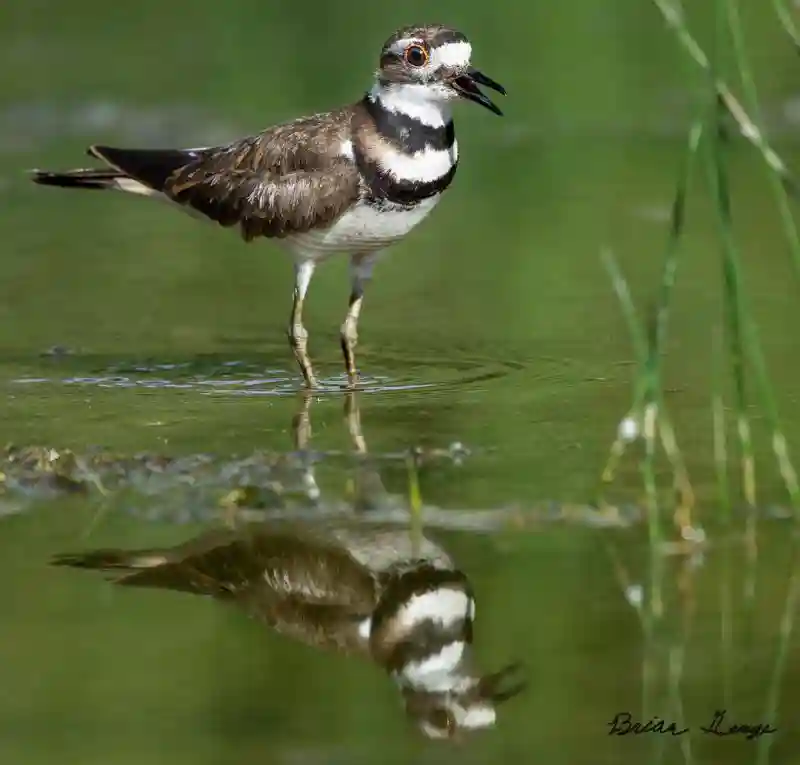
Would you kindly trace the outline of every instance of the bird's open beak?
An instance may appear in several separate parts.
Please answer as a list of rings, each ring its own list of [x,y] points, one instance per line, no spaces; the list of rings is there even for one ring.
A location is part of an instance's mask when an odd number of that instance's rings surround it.
[[[478,86],[483,85],[506,96],[505,88],[476,69],[469,67],[464,73],[452,80],[452,86],[461,97],[480,104],[498,115],[502,115],[501,109],[481,91]]]

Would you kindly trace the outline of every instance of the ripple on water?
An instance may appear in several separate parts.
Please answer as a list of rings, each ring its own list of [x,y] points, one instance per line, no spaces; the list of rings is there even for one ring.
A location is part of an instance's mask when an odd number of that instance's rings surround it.
[[[217,363],[212,366],[195,362],[171,362],[140,364],[114,365],[89,374],[74,374],[58,376],[26,375],[9,380],[12,385],[56,385],[121,389],[192,390],[204,395],[225,396],[277,396],[294,394],[302,388],[302,381],[296,372],[283,369],[269,368],[250,362],[232,360]],[[457,364],[438,363],[430,365],[412,364],[401,374],[363,374],[357,387],[365,393],[376,392],[408,391],[457,386],[502,377],[514,370],[515,366],[489,361],[460,359]],[[347,385],[344,373],[320,379],[318,393],[339,392]]]

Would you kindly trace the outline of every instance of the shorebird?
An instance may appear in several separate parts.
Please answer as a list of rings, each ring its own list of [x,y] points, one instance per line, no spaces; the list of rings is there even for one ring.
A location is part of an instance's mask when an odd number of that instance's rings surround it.
[[[245,242],[261,237],[278,240],[293,257],[295,270],[294,291],[288,337],[307,387],[318,387],[308,351],[308,333],[302,321],[303,304],[316,266],[333,253],[349,253],[351,281],[349,305],[340,333],[349,388],[359,380],[354,357],[364,293],[377,259],[386,247],[402,239],[429,215],[455,176],[459,154],[450,107],[457,98],[473,101],[499,115],[503,112],[480,90],[480,84],[505,95],[504,87],[471,66],[472,47],[465,34],[439,24],[400,28],[384,43],[372,87],[360,100],[345,107],[276,125],[259,133],[221,146],[181,149],[130,149],[93,145],[87,153],[105,163],[107,167],[56,172],[33,170],[33,181],[44,185],[89,189],[113,189],[165,200],[226,227],[238,227]]]
[[[521,665],[514,663],[486,675],[478,670],[472,651],[475,599],[470,581],[441,546],[426,537],[416,543],[406,529],[359,526],[355,523],[305,524],[287,522],[283,524],[248,523],[236,530],[213,529],[175,547],[140,550],[105,549],[55,556],[54,565],[104,571],[118,586],[168,589],[205,596],[236,605],[278,633],[316,648],[369,659],[394,679],[408,715],[428,738],[458,738],[465,732],[491,728],[496,724],[498,704],[520,693],[526,685]]]

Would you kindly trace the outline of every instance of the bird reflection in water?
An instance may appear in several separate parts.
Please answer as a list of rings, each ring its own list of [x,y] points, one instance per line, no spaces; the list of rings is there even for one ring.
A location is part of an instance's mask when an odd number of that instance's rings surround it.
[[[229,602],[277,632],[315,647],[369,658],[394,679],[411,720],[430,738],[460,739],[463,732],[489,728],[496,724],[498,704],[518,694],[524,687],[520,665],[511,664],[493,673],[481,674],[472,655],[473,629],[476,615],[474,591],[466,574],[458,568],[444,548],[428,537],[416,538],[407,529],[362,523],[356,513],[351,517],[317,522],[281,521],[240,523],[234,528],[215,528],[175,547],[132,550],[104,549],[55,556],[54,565],[105,571],[114,584],[127,587],[159,588],[207,596]],[[357,451],[366,452],[353,393],[348,395],[345,411]],[[306,447],[310,431],[307,405],[296,420],[298,446]]]

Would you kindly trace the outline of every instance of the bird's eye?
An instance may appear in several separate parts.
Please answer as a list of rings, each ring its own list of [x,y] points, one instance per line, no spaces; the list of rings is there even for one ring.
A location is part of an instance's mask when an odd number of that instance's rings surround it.
[[[404,58],[407,63],[413,66],[418,67],[422,66],[428,62],[428,54],[425,48],[419,45],[409,45],[404,52]]]

